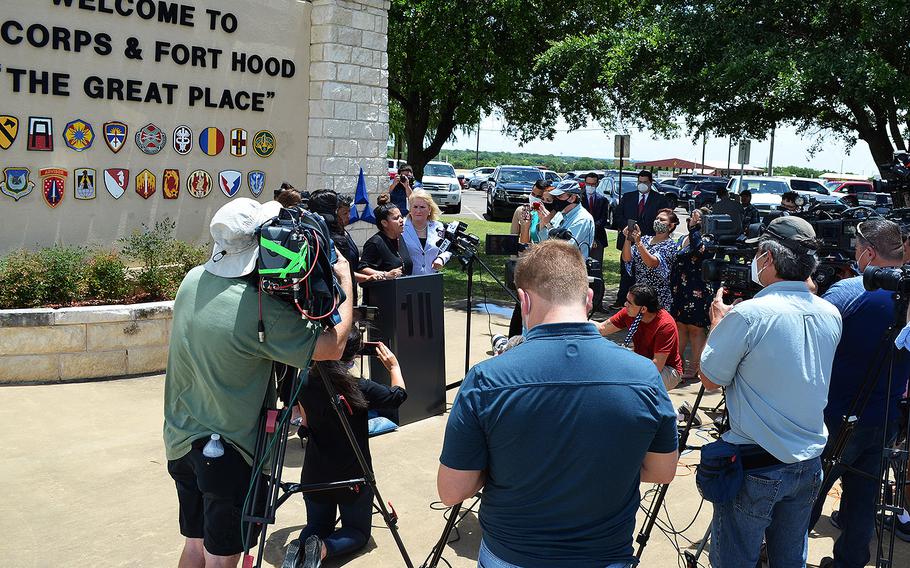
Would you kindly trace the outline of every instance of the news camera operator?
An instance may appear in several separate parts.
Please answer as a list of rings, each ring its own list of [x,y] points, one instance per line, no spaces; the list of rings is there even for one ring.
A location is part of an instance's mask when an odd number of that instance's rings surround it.
[[[360,261],[360,272],[381,280],[398,278],[405,273],[404,263],[400,252],[400,238],[404,228],[404,219],[398,206],[390,202],[389,194],[382,194],[377,199],[377,206],[373,211],[378,232],[365,242]]]
[[[400,210],[402,217],[407,217],[409,210],[409,199],[414,189],[418,188],[423,186],[414,177],[412,166],[402,163],[398,169],[398,176],[392,179],[389,188],[390,201]]]
[[[442,269],[452,256],[452,251],[440,251],[440,245],[444,240],[445,225],[439,221],[440,210],[429,193],[422,189],[414,189],[408,199],[410,207],[410,212],[404,222],[404,229],[400,240],[404,246],[400,247],[404,264],[411,267],[407,275],[419,275],[432,274]]]
[[[303,568],[318,568],[325,558],[349,554],[364,547],[370,538],[372,513],[373,493],[368,485],[361,485],[355,490],[346,488],[305,494],[307,524],[300,533],[299,542],[303,549]],[[368,411],[373,410],[395,410],[408,399],[404,380],[397,358],[382,342],[376,346],[376,355],[390,373],[390,387],[368,380],[355,378],[350,371],[358,354],[362,352],[364,346],[360,330],[355,325],[349,333],[340,361],[319,361],[313,365],[328,377],[336,392],[344,397],[351,409],[350,414],[345,413],[356,441],[368,465],[372,469],[368,429]],[[304,410],[304,434],[308,438],[301,479],[302,484],[325,483],[360,478],[364,475],[322,381],[312,369],[300,397]],[[340,512],[341,528],[335,531],[336,519]]]
[[[799,217],[787,216],[773,220],[758,241],[758,249],[751,263],[752,280],[764,288],[754,298],[731,306],[723,303],[721,287],[711,307],[712,330],[701,358],[700,379],[707,389],[726,387],[726,401],[731,427],[708,453],[702,449],[702,465],[706,465],[706,458],[723,450],[725,468],[741,468],[742,477],[721,478],[720,487],[699,483],[700,491],[714,502],[710,555],[711,564],[717,568],[738,568],[757,565],[763,537],[772,566],[805,566],[810,509],[822,481],[820,456],[827,440],[823,414],[835,351],[841,335],[841,316],[833,305],[809,292],[806,281],[817,265],[815,232],[810,224]],[[742,485],[727,484],[727,480],[740,480]]]
[[[833,451],[843,426],[843,416],[849,413],[866,380],[876,381],[871,397],[859,416],[839,461],[825,480],[814,506],[809,526],[813,527],[819,519],[826,496],[838,478],[842,481],[839,512],[832,516],[832,522],[842,530],[835,543],[833,558],[820,566],[863,567],[870,560],[869,544],[873,536],[884,436],[893,441],[897,434],[900,419],[898,404],[906,389],[910,370],[910,357],[906,351],[897,351],[893,367],[884,363],[875,377],[867,377],[867,368],[879,362],[870,360],[887,338],[888,329],[895,321],[895,304],[892,292],[882,289],[867,292],[863,285],[863,276],[857,276],[834,283],[823,297],[834,305],[842,315],[843,333],[837,348],[824,416],[829,435],[824,455],[829,456]],[[895,223],[881,218],[872,218],[857,226],[855,256],[860,273],[869,267],[898,267],[902,265],[903,251],[900,227]],[[884,423],[886,412],[890,423]],[[892,380],[889,393],[889,374]]]
[[[308,320],[301,320],[299,312],[286,302],[258,292],[258,279],[254,271],[259,256],[255,229],[273,215],[263,213],[262,206],[252,199],[237,198],[217,210],[209,226],[214,245],[211,260],[189,272],[179,287],[174,303],[173,320],[165,382],[163,435],[170,474],[175,482],[178,496],[180,532],[186,538],[179,566],[237,566],[244,547],[240,522],[244,500],[251,485],[252,459],[263,402],[273,403],[274,389],[268,386],[273,361],[304,369],[314,360],[332,360],[341,357],[352,324],[351,281],[347,262],[340,254],[333,271],[347,299],[338,307],[340,322],[334,328],[323,330]],[[261,341],[257,327],[261,308],[265,336]],[[252,547],[257,532],[249,531]]]
[[[530,247],[518,260],[515,277],[523,317],[529,330],[523,343],[473,367],[465,378],[449,416],[437,479],[440,498],[448,506],[470,497],[483,487],[483,498],[479,515],[483,532],[478,565],[490,567],[541,566],[588,566],[627,568],[633,565],[632,538],[639,498],[639,482],[669,483],[675,475],[677,455],[676,415],[653,363],[601,338],[594,324],[586,321],[591,299],[585,264],[578,249],[565,241],[549,240]]]

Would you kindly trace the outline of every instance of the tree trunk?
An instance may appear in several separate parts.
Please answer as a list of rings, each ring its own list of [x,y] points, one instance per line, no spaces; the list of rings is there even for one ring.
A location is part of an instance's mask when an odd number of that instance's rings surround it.
[[[891,164],[893,156],[894,148],[885,126],[879,128],[874,128],[864,132],[860,132],[859,138],[865,141],[869,145],[870,151],[875,162],[879,169],[882,164]]]

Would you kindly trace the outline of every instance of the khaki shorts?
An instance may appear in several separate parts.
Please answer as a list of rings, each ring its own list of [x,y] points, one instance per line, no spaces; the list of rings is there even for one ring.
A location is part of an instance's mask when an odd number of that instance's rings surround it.
[[[681,379],[679,374],[675,368],[665,365],[660,373],[666,390],[668,391],[674,388],[679,384]]]

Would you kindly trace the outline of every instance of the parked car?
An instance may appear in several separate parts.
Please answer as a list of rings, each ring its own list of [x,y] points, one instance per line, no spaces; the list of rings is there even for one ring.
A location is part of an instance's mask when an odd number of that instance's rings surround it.
[[[540,170],[544,173],[544,178],[550,183],[555,186],[563,180],[555,171],[549,170],[543,169],[545,170]]]
[[[684,203],[690,199],[692,199],[691,190],[686,188],[687,185],[697,182],[719,182],[726,186],[729,178],[718,176],[699,174],[680,174],[673,183],[678,189],[678,197],[680,201]]]
[[[536,167],[504,165],[496,167],[494,171],[489,177],[486,185],[487,189],[486,212],[488,217],[493,220],[511,218],[516,208],[527,203],[531,188],[536,181],[544,178],[543,172]]]
[[[657,189],[666,196],[670,208],[675,209],[680,203],[686,203],[686,200],[680,198],[681,188],[671,184],[661,183],[656,183]]]
[[[779,210],[782,195],[791,190],[786,178],[766,176],[743,176],[741,183],[739,177],[732,177],[726,187],[731,194],[738,194],[745,189],[750,190],[752,197],[751,202],[762,216],[773,211]]]
[[[693,209],[697,209],[707,205],[713,204],[716,200],[716,193],[719,188],[726,187],[728,182],[722,178],[721,179],[705,180],[698,180],[687,183],[683,188],[680,188],[680,194],[684,193],[688,196],[687,203],[687,208],[690,213]]]
[[[852,195],[857,193],[870,192],[874,192],[874,187],[871,182],[855,181],[830,181],[825,184],[826,187],[832,194],[840,196]]]
[[[583,177],[589,173],[593,173],[597,174],[599,178],[601,178],[608,173],[609,170],[574,170],[566,173],[562,179],[565,180],[574,179],[578,179],[583,181]]]
[[[453,166],[447,162],[431,161],[424,168],[423,177],[421,181],[423,189],[429,192],[438,206],[447,213],[460,213],[461,209],[462,193],[461,185],[457,177]]]
[[[839,197],[832,195],[822,182],[817,179],[797,177],[788,177],[786,178],[791,190],[795,191],[803,197],[808,204],[817,203],[835,203],[839,202]]]
[[[484,188],[483,184],[487,182],[490,175],[494,172],[495,168],[493,167],[480,167],[472,169],[467,178],[468,189],[483,190]]]

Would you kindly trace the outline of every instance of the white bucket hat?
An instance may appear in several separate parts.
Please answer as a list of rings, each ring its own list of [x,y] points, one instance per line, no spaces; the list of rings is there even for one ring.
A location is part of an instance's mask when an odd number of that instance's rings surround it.
[[[250,273],[255,268],[258,257],[258,243],[255,232],[260,225],[274,215],[265,216],[266,211],[259,202],[248,198],[237,198],[220,208],[213,217],[210,224],[210,232],[214,242],[212,256],[204,265],[205,270],[217,276],[230,278],[243,276]]]

